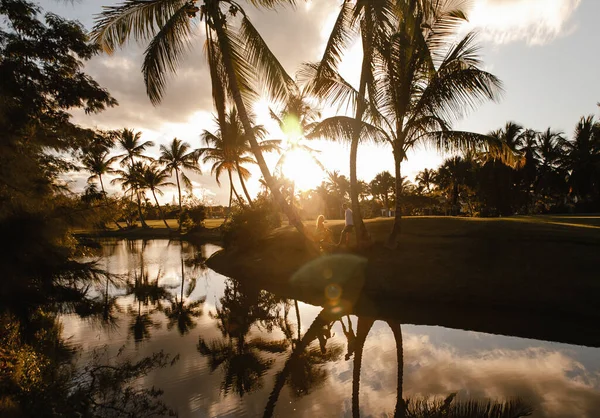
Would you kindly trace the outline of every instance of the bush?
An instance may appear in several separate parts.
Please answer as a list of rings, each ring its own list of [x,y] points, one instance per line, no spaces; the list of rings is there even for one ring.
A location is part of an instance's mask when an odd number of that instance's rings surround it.
[[[180,219],[180,224],[186,228],[189,232],[204,228],[204,221],[206,218],[206,211],[204,205],[196,205],[189,207],[185,208],[181,214]]]
[[[233,212],[231,219],[222,225],[223,233],[223,244],[226,249],[237,248],[248,248],[256,244],[272,230],[281,226],[281,221],[276,206],[268,198],[259,198],[254,203],[254,208],[243,208]]]

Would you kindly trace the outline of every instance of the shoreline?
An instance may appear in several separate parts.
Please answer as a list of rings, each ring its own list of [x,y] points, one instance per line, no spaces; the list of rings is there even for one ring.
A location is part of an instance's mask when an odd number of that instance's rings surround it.
[[[600,348],[600,333],[597,329],[600,313],[596,306],[600,290],[600,282],[597,278],[600,270],[600,231],[596,228],[578,228],[532,222],[524,223],[519,219],[480,221],[453,219],[414,219],[403,225],[404,240],[398,251],[385,250],[381,241],[359,254],[365,261],[364,268],[355,268],[361,273],[350,275],[341,271],[338,264],[346,264],[341,258],[351,253],[316,258],[309,255],[291,228],[281,228],[265,239],[260,245],[244,251],[219,251],[207,260],[207,266],[219,273],[257,286],[281,296],[301,300],[314,305],[331,306],[331,301],[326,295],[331,282],[340,287],[343,295],[338,302],[349,313],[419,325],[433,325]],[[387,222],[370,222],[367,227],[388,227]],[[323,278],[322,271],[334,271],[333,278]]]

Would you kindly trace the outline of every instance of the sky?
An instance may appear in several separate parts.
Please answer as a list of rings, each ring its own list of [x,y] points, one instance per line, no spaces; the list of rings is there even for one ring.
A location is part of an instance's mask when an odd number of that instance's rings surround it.
[[[462,31],[477,30],[485,69],[501,79],[505,90],[500,103],[486,103],[454,126],[458,129],[484,133],[501,127],[508,121],[514,121],[532,129],[543,130],[549,127],[571,135],[580,116],[599,113],[596,105],[600,100],[600,85],[597,74],[600,63],[597,43],[600,38],[600,27],[595,22],[600,14],[600,2],[596,0],[470,0],[468,21]],[[191,46],[176,75],[169,80],[165,97],[159,106],[154,107],[147,98],[140,69],[145,45],[133,43],[112,55],[100,55],[87,62],[85,70],[119,101],[120,106],[96,115],[86,115],[78,111],[73,112],[75,121],[85,126],[106,129],[130,128],[142,132],[143,140],[153,140],[157,145],[147,153],[157,157],[159,145],[168,143],[175,137],[187,142],[194,148],[201,147],[200,134],[205,129],[214,131],[209,76],[202,49],[203,34],[198,29]],[[296,9],[284,8],[274,12],[247,8],[251,19],[288,72],[293,75],[303,62],[318,61],[342,0],[313,0],[299,3]],[[41,6],[65,17],[78,20],[89,30],[93,25],[95,16],[103,6],[118,3],[111,0],[76,0],[72,3],[43,0]],[[393,159],[388,146],[360,145],[358,161],[358,178],[369,181],[379,172],[387,170],[393,173]],[[210,167],[202,166],[202,174],[192,174],[195,195],[203,197],[209,204],[228,204],[228,182],[224,177],[220,188],[210,173]],[[330,170],[337,170],[342,174],[349,175],[349,146],[314,140],[308,145],[320,151],[317,157]],[[445,157],[432,149],[414,149],[403,164],[403,174],[412,179],[423,168],[437,168]],[[307,159],[302,159],[284,169],[296,179],[298,189],[315,187],[326,174]],[[358,43],[349,48],[341,65],[341,73],[353,83],[357,83],[361,53]],[[281,138],[282,134],[268,115],[268,106],[277,106],[262,100],[254,109],[260,123],[269,129],[269,138]],[[73,190],[82,190],[87,174],[80,172],[69,175]],[[248,184],[251,195],[259,191],[260,170],[251,167],[253,175]],[[165,188],[164,203],[172,200],[175,189]],[[274,167],[277,155],[267,155],[267,162]],[[323,115],[335,114],[335,109],[323,108]],[[118,191],[118,186],[112,186],[108,191]]]

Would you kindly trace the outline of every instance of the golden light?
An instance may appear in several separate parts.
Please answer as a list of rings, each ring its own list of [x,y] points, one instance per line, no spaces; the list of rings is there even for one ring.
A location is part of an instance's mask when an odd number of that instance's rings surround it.
[[[281,128],[286,138],[287,142],[293,146],[297,144],[303,136],[303,130],[299,120],[295,115],[291,114],[285,116],[282,121],[282,126]]]
[[[297,191],[304,191],[315,188],[320,184],[324,177],[324,173],[309,153],[301,149],[295,149],[286,153],[286,159],[282,167],[282,172],[285,177],[295,182],[295,187]]]

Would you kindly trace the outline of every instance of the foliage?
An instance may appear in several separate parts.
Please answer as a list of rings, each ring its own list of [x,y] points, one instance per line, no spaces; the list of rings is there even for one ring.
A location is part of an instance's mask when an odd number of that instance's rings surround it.
[[[155,369],[172,365],[177,359],[160,352],[134,362],[120,358],[121,353],[106,362],[107,348],[94,351],[91,360],[80,369],[75,367],[74,351],[66,347],[60,336],[61,331],[55,316],[39,310],[26,325],[10,314],[0,314],[0,394],[0,415],[5,416],[70,417],[75,416],[96,417],[121,417],[176,416],[160,399],[162,392],[154,388],[148,389],[139,388],[135,382]]]
[[[254,207],[250,208],[240,208],[234,211],[230,219],[224,223],[222,227],[223,235],[223,246],[228,249],[237,248],[249,248],[267,235],[273,229],[281,226],[280,216],[276,206],[270,199],[263,196],[255,200]]]

